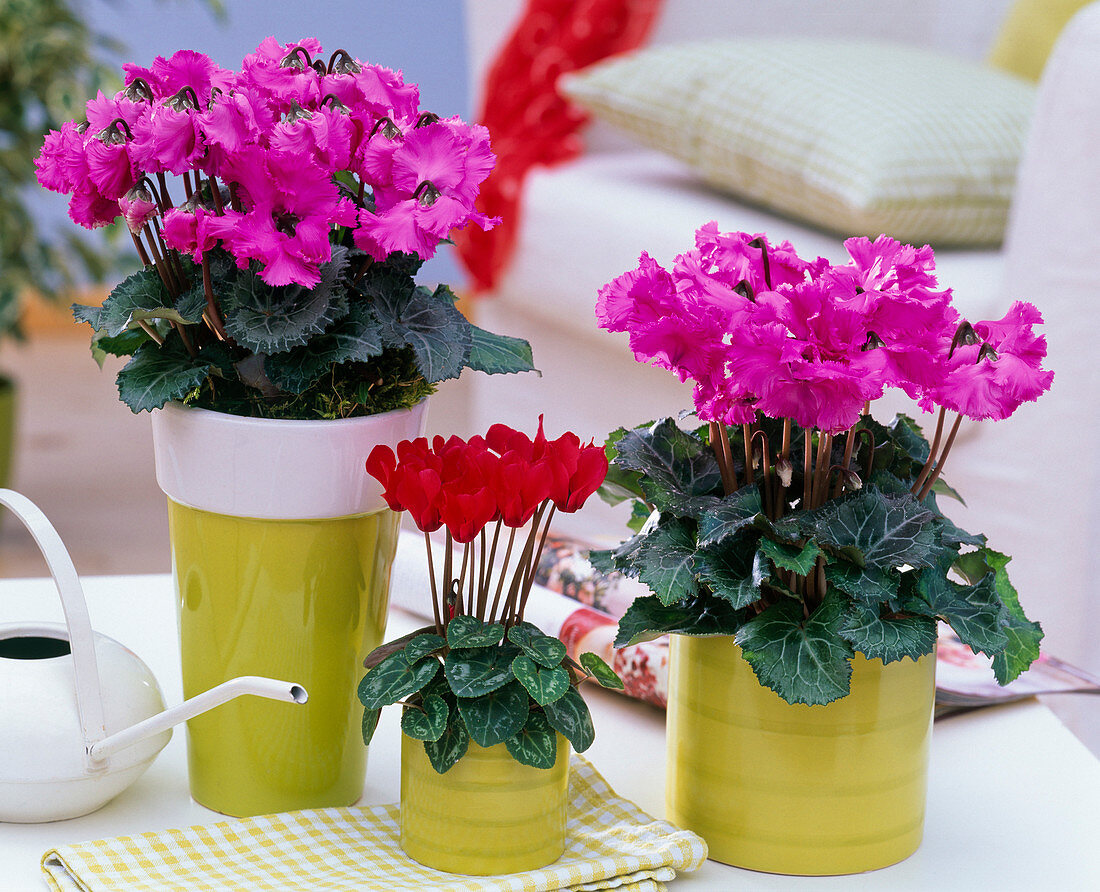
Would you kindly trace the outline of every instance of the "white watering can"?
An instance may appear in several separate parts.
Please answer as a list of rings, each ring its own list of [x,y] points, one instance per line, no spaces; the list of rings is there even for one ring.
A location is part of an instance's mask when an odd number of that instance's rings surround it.
[[[107,803],[141,775],[168,742],[173,726],[241,695],[249,694],[296,703],[305,703],[308,694],[300,685],[261,677],[239,677],[219,685],[166,711],[161,692],[149,668],[133,653],[112,638],[92,631],[80,582],[69,553],[45,515],[27,498],[10,490],[0,489],[0,501],[28,528],[42,552],[61,597],[66,623],[0,624],[0,821],[25,823],[63,820],[92,812]]]

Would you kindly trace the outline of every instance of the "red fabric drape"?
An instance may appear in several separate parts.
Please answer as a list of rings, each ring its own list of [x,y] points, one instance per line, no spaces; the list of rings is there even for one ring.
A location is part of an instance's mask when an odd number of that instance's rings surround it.
[[[512,34],[504,43],[489,69],[478,121],[488,127],[498,164],[482,186],[477,207],[488,215],[502,217],[502,223],[487,233],[472,225],[453,234],[460,258],[469,273],[474,294],[491,289],[514,251],[523,181],[534,165],[553,165],[577,156],[583,148],[577,132],[588,117],[558,94],[554,84],[561,74],[585,67],[611,55],[633,49],[643,44],[657,18],[663,0],[529,0]]]

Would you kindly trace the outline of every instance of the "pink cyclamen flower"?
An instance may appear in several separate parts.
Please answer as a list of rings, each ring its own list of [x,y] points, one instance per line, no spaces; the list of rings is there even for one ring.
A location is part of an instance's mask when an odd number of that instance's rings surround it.
[[[264,152],[260,147],[250,147],[233,158],[225,174],[240,186],[248,206],[242,213],[227,209],[223,216],[208,220],[209,229],[220,237],[241,265],[252,259],[262,262],[261,278],[272,285],[299,284],[311,288],[320,281],[319,265],[331,259],[330,231],[333,225],[352,225],[355,221],[355,206],[341,196],[329,173],[312,162],[278,152]]]
[[[40,184],[51,191],[67,194],[72,192],[77,186],[85,181],[88,175],[88,169],[84,146],[84,138],[75,122],[67,122],[62,125],[60,130],[51,130],[44,141],[43,147],[35,161],[36,177]]]

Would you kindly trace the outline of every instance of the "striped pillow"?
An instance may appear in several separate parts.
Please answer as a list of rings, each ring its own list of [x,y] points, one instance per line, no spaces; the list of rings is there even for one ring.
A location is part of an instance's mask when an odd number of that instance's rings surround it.
[[[903,241],[958,246],[993,246],[1002,239],[1017,164],[1033,105],[1034,87],[1011,75],[917,48],[879,43],[785,39],[747,39],[656,47],[611,60],[563,78],[559,85],[567,96],[642,143],[686,161],[709,184],[757,204],[841,234],[874,236],[885,232]]]

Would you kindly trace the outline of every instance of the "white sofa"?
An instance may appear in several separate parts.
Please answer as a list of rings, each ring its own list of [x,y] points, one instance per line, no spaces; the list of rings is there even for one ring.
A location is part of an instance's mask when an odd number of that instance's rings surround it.
[[[1062,36],[1040,85],[1034,123],[1020,171],[1004,250],[938,251],[939,282],[955,289],[955,303],[969,318],[999,318],[1013,298],[1029,299],[1044,311],[1055,383],[1053,391],[1003,424],[972,424],[961,434],[944,475],[967,497],[969,508],[951,511],[960,526],[988,534],[992,546],[1014,556],[1011,574],[1030,613],[1044,622],[1049,651],[1100,676],[1100,600],[1092,594],[1093,580],[1100,578],[1100,367],[1091,361],[1100,341],[1100,314],[1090,308],[1099,285],[1095,261],[1100,255],[1100,41],[1100,2],[1081,12]],[[723,230],[765,231],[771,239],[789,239],[803,256],[844,257],[841,239],[747,206],[705,187],[679,162],[598,133],[585,156],[556,168],[536,170],[526,182],[516,255],[492,295],[475,308],[479,324],[530,339],[542,378],[484,378],[462,382],[469,391],[467,434],[498,420],[527,427],[543,411],[551,435],[568,427],[598,441],[615,428],[689,408],[691,390],[666,372],[635,363],[623,337],[596,328],[593,307],[598,287],[634,265],[643,248],[663,262],[691,246],[694,228],[713,218]],[[962,4],[932,0],[869,0],[828,6],[812,0],[693,2],[669,0],[652,42],[672,42],[705,33],[709,36],[755,33],[859,35],[915,42],[976,59],[983,57],[1010,2]],[[486,62],[522,4],[517,0],[469,0],[467,12],[473,76],[478,84]],[[624,515],[594,505],[562,523],[579,535],[618,538]],[[1076,698],[1060,710],[1078,732],[1100,753],[1100,720],[1091,698]],[[898,401],[880,408],[918,412]]]

